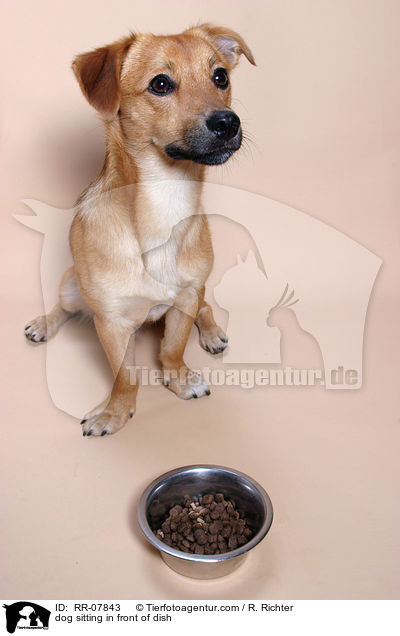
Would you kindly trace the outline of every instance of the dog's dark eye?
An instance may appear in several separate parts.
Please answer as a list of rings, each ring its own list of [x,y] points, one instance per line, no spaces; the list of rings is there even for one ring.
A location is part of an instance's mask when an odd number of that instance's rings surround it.
[[[227,72],[224,68],[218,68],[214,71],[213,76],[213,81],[216,86],[221,89],[225,89],[227,88],[229,84],[229,80]]]
[[[151,81],[149,85],[149,91],[155,94],[160,95],[164,95],[170,93],[174,89],[174,85],[172,81],[168,76],[160,74],[154,77]]]

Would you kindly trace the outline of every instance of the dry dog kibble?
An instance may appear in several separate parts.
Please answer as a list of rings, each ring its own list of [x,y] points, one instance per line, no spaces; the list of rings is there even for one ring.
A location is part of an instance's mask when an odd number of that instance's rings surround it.
[[[232,499],[226,500],[223,493],[207,494],[202,496],[197,500],[186,499],[184,505],[173,505],[155,535],[166,544],[183,552],[204,555],[220,554],[234,550],[248,542],[253,535],[252,530],[247,525],[246,520],[242,517],[236,507],[236,503]]]

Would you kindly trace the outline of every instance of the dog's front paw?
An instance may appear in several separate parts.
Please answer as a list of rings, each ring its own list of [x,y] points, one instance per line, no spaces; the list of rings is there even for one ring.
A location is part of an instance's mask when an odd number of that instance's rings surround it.
[[[170,370],[164,369],[164,385],[173,392],[180,398],[185,400],[202,397],[206,395],[210,395],[210,389],[200,374],[191,370],[186,366],[176,370]]]
[[[81,422],[83,436],[100,436],[109,435],[115,433],[125,426],[128,420],[135,414],[133,409],[126,414],[117,413],[107,409],[105,409],[99,413],[84,418]]]
[[[217,325],[215,325],[203,330],[202,330],[199,337],[202,348],[208,352],[213,354],[217,354],[223,351],[226,347],[228,343],[228,339],[226,335],[222,329]]]

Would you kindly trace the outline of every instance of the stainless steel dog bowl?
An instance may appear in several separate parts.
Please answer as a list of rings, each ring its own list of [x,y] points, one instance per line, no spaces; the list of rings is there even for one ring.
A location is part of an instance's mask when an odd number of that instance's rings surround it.
[[[208,579],[224,576],[235,570],[243,561],[248,551],[254,548],[265,537],[272,523],[273,511],[269,496],[259,484],[247,475],[230,468],[213,465],[192,465],[169,471],[153,481],[142,494],[138,508],[138,522],[143,533],[149,542],[158,549],[167,565],[180,574],[199,579]],[[214,555],[200,555],[182,552],[167,545],[158,538],[155,533],[165,519],[171,507],[177,504],[182,504],[187,499],[193,499],[207,493],[214,494],[221,491],[227,498],[233,498],[239,510],[244,516],[254,535],[246,544],[230,552]]]

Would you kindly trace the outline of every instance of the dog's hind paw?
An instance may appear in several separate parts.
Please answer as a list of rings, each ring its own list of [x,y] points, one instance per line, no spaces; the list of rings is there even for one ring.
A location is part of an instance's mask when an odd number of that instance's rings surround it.
[[[222,352],[226,347],[228,343],[228,339],[226,335],[222,329],[217,325],[215,325],[205,330],[203,329],[200,334],[200,344],[203,349],[208,352],[212,354],[217,354]]]
[[[27,339],[31,341],[36,343],[45,342],[47,339],[47,320],[45,315],[38,317],[30,322],[25,328],[25,335]]]

